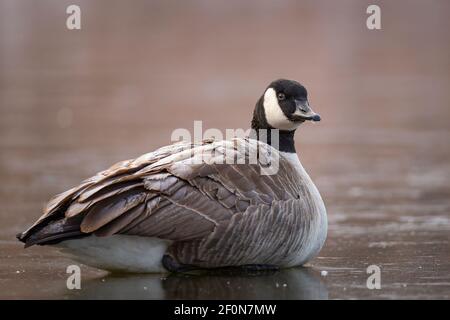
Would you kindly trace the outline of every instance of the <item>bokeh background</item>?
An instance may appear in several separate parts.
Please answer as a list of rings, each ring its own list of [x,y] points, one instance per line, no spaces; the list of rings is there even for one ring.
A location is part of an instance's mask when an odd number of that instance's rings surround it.
[[[450,1],[444,0],[366,1],[362,0],[320,1],[219,0],[155,1],[59,0],[0,0],[0,298],[144,297],[155,298],[450,298],[450,35]],[[193,129],[193,120],[203,120],[203,128],[248,128],[255,103],[269,82],[280,77],[296,79],[308,87],[311,106],[324,118],[319,124],[306,124],[297,131],[297,149],[302,162],[322,193],[329,213],[329,237],[323,250],[307,270],[292,270],[264,276],[221,276],[161,278],[157,276],[137,277],[112,277],[84,266],[82,274],[92,289],[74,293],[65,288],[65,267],[71,262],[50,248],[24,249],[13,237],[36,219],[49,198],[118,161],[134,157],[169,143],[172,131],[177,128]],[[382,14],[382,31],[366,29],[366,9],[369,4],[379,4]],[[82,29],[74,32],[66,28],[66,6],[76,4],[81,7]],[[368,290],[366,268],[373,263],[382,268],[382,290]],[[329,271],[325,278],[320,271]]]

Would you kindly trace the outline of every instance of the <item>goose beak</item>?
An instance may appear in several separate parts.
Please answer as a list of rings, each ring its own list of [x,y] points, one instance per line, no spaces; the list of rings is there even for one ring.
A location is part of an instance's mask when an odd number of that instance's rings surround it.
[[[296,108],[295,112],[293,114],[294,119],[298,121],[304,121],[308,120],[316,122],[321,120],[321,119],[320,115],[314,112],[311,108],[308,101],[306,100],[300,101],[302,100],[295,100]]]

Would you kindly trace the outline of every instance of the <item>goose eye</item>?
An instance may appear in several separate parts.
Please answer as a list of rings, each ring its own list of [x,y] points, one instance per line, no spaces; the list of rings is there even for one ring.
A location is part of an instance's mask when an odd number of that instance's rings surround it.
[[[278,93],[277,98],[278,96],[278,100],[280,100],[280,101],[285,99],[285,94],[283,93]]]

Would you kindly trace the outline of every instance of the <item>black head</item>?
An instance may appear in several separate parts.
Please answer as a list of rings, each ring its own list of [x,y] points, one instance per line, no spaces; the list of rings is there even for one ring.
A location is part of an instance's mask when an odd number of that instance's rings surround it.
[[[259,100],[256,106],[252,123],[252,128],[257,129],[271,128],[286,131],[294,131],[302,123],[306,121],[320,121],[320,116],[311,110],[309,105],[306,88],[296,81],[290,80],[280,79],[273,82],[268,86],[263,95]]]

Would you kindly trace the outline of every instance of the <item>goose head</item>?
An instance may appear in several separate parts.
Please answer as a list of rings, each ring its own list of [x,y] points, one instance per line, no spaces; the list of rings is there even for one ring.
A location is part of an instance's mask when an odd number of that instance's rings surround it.
[[[295,131],[299,125],[306,121],[320,121],[321,117],[311,109],[307,97],[307,91],[305,87],[296,81],[283,79],[279,79],[271,83],[258,101],[255,108],[252,123],[252,129],[277,129],[281,131]]]

